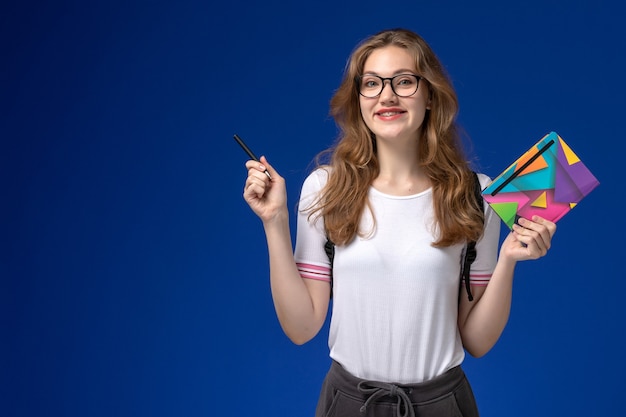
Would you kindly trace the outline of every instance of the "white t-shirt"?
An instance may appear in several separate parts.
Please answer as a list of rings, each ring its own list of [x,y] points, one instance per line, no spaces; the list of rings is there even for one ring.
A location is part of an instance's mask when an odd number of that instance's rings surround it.
[[[435,248],[431,244],[435,239],[432,189],[410,196],[393,196],[382,193],[371,187],[368,196],[376,221],[375,229],[370,210],[366,209],[359,225],[364,236],[358,236],[348,245],[336,246],[333,270],[333,296],[329,340],[330,356],[356,377],[386,382],[417,383],[434,378],[462,362],[465,355],[457,325],[460,264],[464,243],[444,248]],[[324,250],[326,239],[322,219],[310,218],[305,210],[314,202],[327,180],[327,172],[319,168],[307,178],[302,187],[297,224],[295,258],[302,276],[308,279],[329,280],[329,260]],[[476,243],[477,257],[471,267],[470,282],[474,285],[487,285],[496,263],[500,229],[500,218],[488,207],[485,212],[485,232],[483,238]],[[487,176],[478,174],[484,189],[489,180]]]

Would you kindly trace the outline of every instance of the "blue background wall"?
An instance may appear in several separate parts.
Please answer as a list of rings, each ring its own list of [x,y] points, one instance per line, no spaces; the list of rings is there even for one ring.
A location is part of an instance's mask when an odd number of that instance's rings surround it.
[[[186,0],[178,1],[15,2],[1,7],[0,115],[2,203],[0,283],[0,413],[4,416],[197,416],[218,415],[311,416],[329,363],[326,344],[327,327],[308,345],[296,347],[280,332],[269,293],[266,247],[261,225],[242,199],[246,157],[231,138],[238,132],[258,154],[265,154],[287,180],[290,206],[295,206],[301,184],[316,153],[332,144],[337,130],[328,115],[328,101],[340,81],[345,62],[353,46],[364,37],[385,28],[404,26],[423,34],[444,62],[458,91],[461,107],[459,120],[469,134],[479,168],[493,177],[550,130],[558,131],[601,181],[601,185],[561,222],[549,257],[518,265],[511,320],[499,343],[485,358],[465,360],[483,416],[616,415],[622,408],[624,384],[624,240],[620,232],[624,137],[626,33],[617,1],[437,2],[318,1],[309,3],[228,1],[223,4]]]

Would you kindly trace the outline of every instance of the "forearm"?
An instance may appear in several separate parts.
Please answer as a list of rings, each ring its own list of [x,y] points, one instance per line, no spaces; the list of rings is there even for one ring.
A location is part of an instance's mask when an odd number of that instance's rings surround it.
[[[481,357],[493,347],[500,337],[508,321],[510,313],[512,298],[513,275],[516,262],[502,258],[500,258],[495,268],[491,279],[484,292],[470,311],[464,323],[459,324],[464,346],[472,356]]]
[[[268,246],[270,270],[270,283],[273,300],[277,316],[285,334],[296,344],[302,344],[314,337],[322,326],[326,313],[327,305],[316,305],[309,286],[300,275],[294,259],[287,211],[264,225]]]
[[[459,327],[464,345],[469,353],[475,356],[481,356],[486,353],[495,345],[506,325],[510,314],[514,270],[517,262],[532,259],[538,259],[546,254],[551,245],[552,237],[556,231],[556,224],[536,216],[531,220],[520,218],[510,234],[506,237],[500,249],[500,255],[490,282],[480,297],[476,297],[474,306],[464,302],[459,311]]]

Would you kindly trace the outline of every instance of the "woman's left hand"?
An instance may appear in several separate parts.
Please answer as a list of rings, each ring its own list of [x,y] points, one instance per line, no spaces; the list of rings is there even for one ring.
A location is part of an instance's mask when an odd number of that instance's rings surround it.
[[[501,255],[505,256],[510,259],[517,261],[533,259],[537,259],[546,255],[551,246],[551,240],[556,231],[556,224],[538,216],[533,216],[532,221],[521,217],[518,221],[519,224],[514,224],[512,230],[503,243],[501,249]]]

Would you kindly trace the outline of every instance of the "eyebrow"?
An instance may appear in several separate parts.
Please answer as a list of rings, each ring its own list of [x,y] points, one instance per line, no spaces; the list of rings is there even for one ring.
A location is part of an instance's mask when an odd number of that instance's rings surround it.
[[[391,75],[394,76],[400,74],[416,74],[416,71],[411,69],[400,69],[396,71]],[[367,71],[369,72],[364,72],[363,75],[373,75],[380,76],[380,74],[374,71]]]

